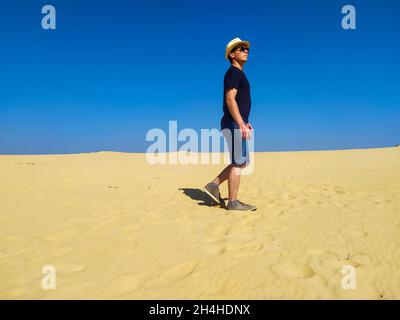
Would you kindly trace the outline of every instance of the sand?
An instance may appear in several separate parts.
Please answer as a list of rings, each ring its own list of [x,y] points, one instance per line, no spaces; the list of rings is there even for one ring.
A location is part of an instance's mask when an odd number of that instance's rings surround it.
[[[144,154],[109,152],[63,155],[36,155],[0,156],[0,299],[146,299],[400,299],[400,147],[389,148],[323,151],[256,153],[254,174],[242,178],[239,200],[258,205],[258,211],[249,213],[230,212],[212,205],[200,189],[222,169],[224,165],[148,165]],[[56,288],[48,291],[42,287],[42,268],[46,265],[54,266],[56,273]],[[344,265],[354,266],[356,289],[346,289],[342,285]],[[222,196],[227,197],[227,183],[221,186]]]

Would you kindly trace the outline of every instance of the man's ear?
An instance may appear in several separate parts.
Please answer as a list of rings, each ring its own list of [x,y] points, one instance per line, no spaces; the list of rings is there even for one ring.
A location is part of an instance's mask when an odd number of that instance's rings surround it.
[[[235,52],[230,52],[229,55],[231,58],[232,59],[233,59],[235,54],[233,53]]]

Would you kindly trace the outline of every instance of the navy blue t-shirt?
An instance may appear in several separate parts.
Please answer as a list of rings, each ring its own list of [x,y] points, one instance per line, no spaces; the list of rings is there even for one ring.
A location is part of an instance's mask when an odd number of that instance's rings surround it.
[[[221,128],[227,127],[230,123],[235,122],[229,111],[228,106],[226,102],[226,90],[233,88],[238,89],[237,94],[235,99],[238,105],[239,111],[245,123],[247,123],[249,117],[251,106],[250,88],[250,84],[244,72],[238,68],[232,65],[227,71],[224,78],[223,108],[224,115],[221,120]]]

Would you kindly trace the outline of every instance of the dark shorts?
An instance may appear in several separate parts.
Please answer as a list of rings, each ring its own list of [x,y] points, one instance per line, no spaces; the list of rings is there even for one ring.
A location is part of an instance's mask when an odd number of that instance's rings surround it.
[[[221,130],[224,137],[227,143],[230,155],[231,163],[233,164],[240,165],[249,164],[250,160],[249,152],[248,143],[247,139],[243,138],[240,131],[239,127],[235,121],[230,122],[221,124]]]

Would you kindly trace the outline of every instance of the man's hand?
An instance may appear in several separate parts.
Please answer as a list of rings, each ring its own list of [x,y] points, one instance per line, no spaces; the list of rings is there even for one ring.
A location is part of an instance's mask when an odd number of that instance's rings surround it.
[[[251,134],[251,130],[252,128],[250,124],[250,128],[248,123],[247,125],[243,122],[241,122],[239,126],[241,133],[242,137],[246,139],[250,139]]]
[[[251,137],[252,132],[253,128],[251,124],[249,123],[247,123],[248,135],[249,140]]]
[[[250,136],[251,136],[253,128],[251,124],[249,123],[247,123],[247,127],[250,131]]]

